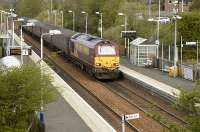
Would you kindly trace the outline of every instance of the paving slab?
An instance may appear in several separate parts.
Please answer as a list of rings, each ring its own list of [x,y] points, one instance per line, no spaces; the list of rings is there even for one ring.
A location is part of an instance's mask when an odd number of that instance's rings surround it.
[[[59,97],[59,99],[55,102],[52,103],[47,106],[47,111],[45,111],[45,122],[46,132],[91,132],[91,130],[79,116],[67,102],[61,97]]]
[[[141,73],[142,74],[152,78],[156,80],[166,84],[175,88],[181,89],[190,90],[194,88],[196,84],[195,82],[178,77],[174,78],[173,77],[169,77],[167,72],[163,72],[160,70],[152,68],[148,68],[136,66],[130,63],[127,57],[121,57],[120,60],[121,65],[126,66],[126,67],[136,71],[137,72]]]
[[[46,117],[45,119],[46,131],[49,132],[88,132],[92,131],[99,132],[116,132],[116,130],[100,115],[82,98],[57,74],[54,70],[43,61],[40,61],[41,69],[44,73],[51,75],[52,79],[52,85],[54,85],[60,95],[60,97],[56,102],[49,104],[48,105],[47,110],[45,113]],[[28,58],[24,57],[25,61],[27,60],[25,59],[30,59],[36,63],[40,60],[40,58],[33,50],[31,55]],[[20,42],[20,38],[15,34],[14,33],[15,40],[18,46]],[[22,45],[27,45],[24,41]]]

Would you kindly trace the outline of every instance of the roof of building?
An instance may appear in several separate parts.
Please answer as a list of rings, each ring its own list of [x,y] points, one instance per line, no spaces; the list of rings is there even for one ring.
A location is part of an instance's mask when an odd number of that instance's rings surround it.
[[[139,37],[130,42],[131,45],[139,45],[146,41],[147,39]]]
[[[151,40],[149,40],[145,38],[138,37],[129,43],[131,44],[129,45],[136,45],[134,46],[145,45],[156,45],[154,44],[156,43]]]
[[[4,66],[8,68],[17,67],[21,65],[20,61],[14,56],[7,56],[0,59],[0,65]]]

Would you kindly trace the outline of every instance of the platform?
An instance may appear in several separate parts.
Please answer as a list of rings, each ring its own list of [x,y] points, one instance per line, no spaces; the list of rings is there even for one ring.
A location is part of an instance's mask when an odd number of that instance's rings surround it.
[[[82,99],[65,81],[43,61],[41,61],[42,68],[45,68],[44,72],[46,72],[52,76],[53,85],[56,86],[57,90],[60,94],[61,96],[58,101],[51,104],[49,104],[48,108],[45,114],[46,114],[46,122],[46,126],[47,132],[78,132],[78,131],[85,132],[95,131],[96,132],[115,132],[117,131],[99,115],[93,108],[89,106],[89,104]],[[40,62],[40,57],[33,51],[32,50],[32,54],[30,57],[29,55],[30,59],[37,63],[39,60]],[[15,39],[18,44],[20,40],[19,38],[15,33]],[[25,44],[23,41],[23,45]]]
[[[180,92],[180,89],[191,90],[194,86],[195,88],[195,83],[191,81],[180,78],[177,78],[169,77],[168,74],[157,69],[141,67],[136,66],[130,63],[126,57],[121,57],[121,61],[120,70],[128,77],[135,79],[135,80],[143,85],[150,90],[159,94],[170,100],[174,100],[175,99],[179,96]]]
[[[46,132],[83,132],[90,132],[92,131],[78,115],[74,110],[64,99],[65,98],[59,97],[59,99],[55,102],[48,104],[47,111],[45,111],[45,116]]]

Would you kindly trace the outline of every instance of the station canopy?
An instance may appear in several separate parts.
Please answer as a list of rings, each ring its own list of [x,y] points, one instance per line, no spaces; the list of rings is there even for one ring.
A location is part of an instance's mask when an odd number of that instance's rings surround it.
[[[130,43],[132,45],[139,46],[137,45],[143,44],[146,40],[147,42],[147,39],[139,37],[137,38]]]
[[[146,65],[148,61],[149,62],[153,62],[153,61],[157,54],[157,50],[158,46],[156,43],[155,45],[155,41],[149,40],[145,38],[144,38],[139,37],[130,42],[130,62],[135,65],[142,66]]]
[[[0,59],[0,65],[3,66],[8,67],[6,68],[19,67],[21,65],[20,61],[14,56],[7,56]]]

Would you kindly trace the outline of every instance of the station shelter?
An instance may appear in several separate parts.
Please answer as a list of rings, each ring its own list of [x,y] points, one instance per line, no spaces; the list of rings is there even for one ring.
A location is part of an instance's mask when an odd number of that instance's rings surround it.
[[[0,38],[0,59],[3,55],[3,39]]]
[[[149,61],[153,62],[155,58],[156,58],[158,45],[154,43],[156,42],[154,40],[154,42],[144,38],[139,37],[130,42],[130,62],[135,65],[141,66],[145,66]]]

